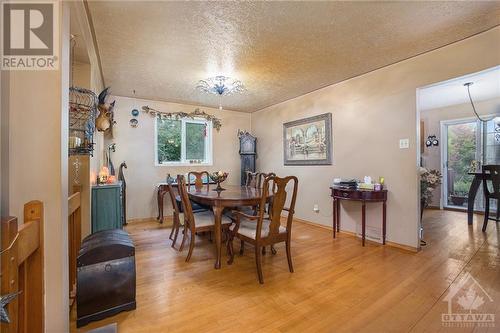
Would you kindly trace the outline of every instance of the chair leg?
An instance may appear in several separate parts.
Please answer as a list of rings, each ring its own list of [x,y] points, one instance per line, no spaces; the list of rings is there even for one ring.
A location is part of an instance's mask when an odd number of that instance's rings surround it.
[[[171,247],[173,247],[174,249],[178,236],[180,227],[178,225],[177,227],[174,234],[174,238],[173,238]]]
[[[231,265],[233,263],[234,259],[234,254],[233,241],[233,237],[229,236],[229,234],[228,233],[227,240],[227,248],[229,255],[229,260],[227,261],[228,265]]]
[[[287,240],[286,243],[286,251],[288,263],[289,269],[292,274],[294,272],[293,267],[291,255],[290,242],[290,240]]]
[[[497,199],[496,217],[496,221],[497,223],[499,222],[500,214],[500,199]]]
[[[262,284],[264,283],[263,278],[262,270],[261,257],[261,249],[259,246],[255,246],[255,255],[257,270],[258,275],[259,283]]]
[[[266,253],[266,248],[264,245],[262,248],[262,255],[265,255]]]
[[[489,216],[490,202],[489,198],[486,198],[485,207],[484,220],[483,224],[482,231],[485,232],[487,227]]]
[[[209,237],[208,235],[208,239],[211,243],[212,241],[212,232],[210,231],[208,231]]]
[[[174,219],[171,231],[169,235],[169,239],[172,240],[172,235],[173,237],[175,226],[176,226],[175,217]]]
[[[187,235],[187,230],[188,230],[185,224],[183,231],[183,236],[179,250],[180,251],[182,251],[184,246]]]
[[[169,237],[170,240],[172,240],[172,236],[174,235],[176,231],[179,227],[180,221],[176,217],[174,213],[172,229],[171,230]],[[175,236],[174,237],[175,239]]]
[[[188,254],[185,261],[188,262],[189,262],[190,258],[191,258],[195,243],[195,235],[194,233],[190,233],[190,241]]]
[[[239,254],[242,255],[244,254],[244,241],[242,240],[240,240],[240,250]]]

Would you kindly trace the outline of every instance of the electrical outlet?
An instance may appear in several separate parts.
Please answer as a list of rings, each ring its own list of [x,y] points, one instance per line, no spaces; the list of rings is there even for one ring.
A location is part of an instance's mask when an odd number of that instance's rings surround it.
[[[314,212],[319,213],[319,208],[318,204],[314,204],[313,209]]]
[[[399,144],[399,148],[402,149],[408,149],[409,147],[409,139],[400,139]]]

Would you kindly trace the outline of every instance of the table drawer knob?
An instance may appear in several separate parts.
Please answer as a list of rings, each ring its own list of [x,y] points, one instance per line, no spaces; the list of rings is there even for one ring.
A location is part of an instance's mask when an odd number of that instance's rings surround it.
[[[343,195],[343,197],[348,197],[349,194],[345,192],[341,195]]]

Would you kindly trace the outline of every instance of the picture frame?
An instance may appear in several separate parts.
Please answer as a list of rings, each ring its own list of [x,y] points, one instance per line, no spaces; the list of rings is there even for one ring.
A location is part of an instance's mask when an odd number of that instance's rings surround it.
[[[288,122],[283,124],[283,142],[284,164],[286,166],[300,165],[304,166],[317,165],[332,165],[332,113],[326,113],[315,116]]]

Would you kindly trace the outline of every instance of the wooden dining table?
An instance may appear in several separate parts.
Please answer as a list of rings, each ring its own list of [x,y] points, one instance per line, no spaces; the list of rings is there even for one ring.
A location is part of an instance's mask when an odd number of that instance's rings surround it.
[[[222,227],[221,222],[224,209],[229,208],[235,208],[243,206],[257,206],[260,202],[263,190],[251,187],[234,185],[224,185],[225,190],[219,192],[212,188],[208,189],[205,187],[200,190],[196,190],[194,186],[190,186],[188,193],[190,199],[197,203],[212,207],[215,221],[214,231],[215,235],[216,255],[215,269],[220,269],[221,265],[222,241]]]

